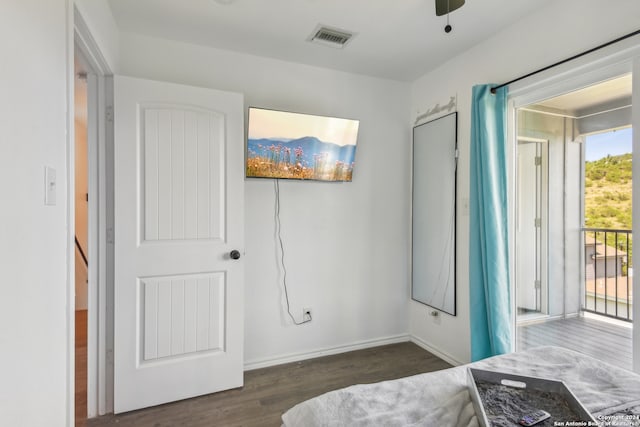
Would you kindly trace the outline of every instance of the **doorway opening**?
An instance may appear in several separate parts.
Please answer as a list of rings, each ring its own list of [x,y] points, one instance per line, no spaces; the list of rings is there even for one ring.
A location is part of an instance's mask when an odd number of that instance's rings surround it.
[[[632,188],[631,112],[632,80],[630,72],[584,88],[525,106],[517,109],[517,184],[515,285],[517,309],[516,348],[521,350],[540,345],[557,345],[571,348],[629,370],[633,368],[632,313],[632,249],[631,198]]]
[[[82,54],[76,49],[74,60],[74,161],[74,206],[75,222],[74,226],[75,254],[74,258],[75,268],[75,426],[82,426],[86,424],[87,416],[87,354],[88,334],[89,252],[89,214],[88,121],[88,90],[87,79],[89,68]]]
[[[74,75],[73,83],[75,139],[71,141],[69,162],[72,173],[69,177],[71,184],[70,209],[75,215],[74,226],[69,228],[69,241],[75,253],[71,255],[69,268],[75,272],[74,299],[70,304],[69,315],[75,317],[75,330],[70,331],[73,337],[73,345],[68,351],[73,352],[75,365],[70,367],[73,374],[74,392],[67,397],[74,402],[75,422],[77,426],[86,425],[87,419],[113,411],[113,312],[108,309],[113,306],[113,113],[112,75],[109,66],[78,10],[74,8]]]
[[[548,235],[547,231],[548,217],[548,140],[523,137],[518,140],[517,158],[518,172],[517,180],[516,255],[517,317],[521,320],[528,320],[537,319],[548,314],[548,290],[547,269]]]

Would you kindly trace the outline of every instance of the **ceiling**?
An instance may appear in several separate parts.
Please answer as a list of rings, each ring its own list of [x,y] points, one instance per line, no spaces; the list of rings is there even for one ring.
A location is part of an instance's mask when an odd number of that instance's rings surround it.
[[[530,108],[534,109],[542,107],[542,110],[563,112],[574,117],[579,117],[584,114],[592,114],[597,111],[612,108],[618,108],[630,105],[632,92],[632,74],[625,74],[625,75],[615,78],[578,90],[540,102]]]
[[[451,58],[465,51],[516,21],[549,4],[553,0],[467,0],[465,5],[451,13],[450,20],[453,30],[449,35],[444,32],[447,16],[435,17],[435,0],[148,0],[108,0],[116,22],[122,31],[191,43],[305,64],[402,81],[412,81]],[[308,42],[309,37],[319,24],[355,33],[355,37],[341,50]]]

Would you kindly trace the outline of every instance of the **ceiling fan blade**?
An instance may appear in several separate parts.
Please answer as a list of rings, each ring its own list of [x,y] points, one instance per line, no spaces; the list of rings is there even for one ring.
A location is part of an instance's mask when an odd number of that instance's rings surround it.
[[[436,8],[436,15],[441,16],[453,11],[459,8],[465,4],[465,0],[435,0]]]

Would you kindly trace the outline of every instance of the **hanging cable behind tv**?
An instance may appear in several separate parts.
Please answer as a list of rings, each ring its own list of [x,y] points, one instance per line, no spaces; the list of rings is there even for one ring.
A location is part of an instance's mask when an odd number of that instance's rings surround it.
[[[287,313],[295,325],[301,325],[312,321],[312,317],[310,312],[305,314],[306,319],[299,322],[297,321],[291,312],[287,281],[287,272],[285,262],[285,253],[283,241],[281,233],[280,206],[280,195],[279,180],[274,178],[275,206],[275,210],[274,214],[275,222],[275,228],[280,250],[280,261],[283,274],[283,281],[282,279],[284,293],[286,302]]]

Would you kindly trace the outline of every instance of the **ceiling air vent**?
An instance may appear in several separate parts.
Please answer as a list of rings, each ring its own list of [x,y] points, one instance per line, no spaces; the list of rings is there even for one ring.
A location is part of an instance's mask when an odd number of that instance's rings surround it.
[[[354,34],[346,31],[319,25],[307,40],[316,43],[335,48],[342,48],[350,41]]]

